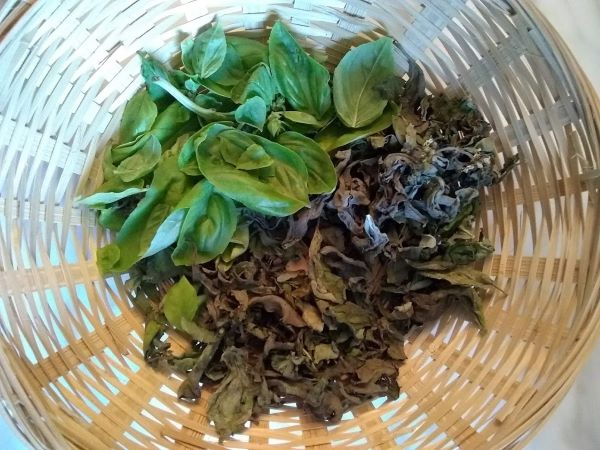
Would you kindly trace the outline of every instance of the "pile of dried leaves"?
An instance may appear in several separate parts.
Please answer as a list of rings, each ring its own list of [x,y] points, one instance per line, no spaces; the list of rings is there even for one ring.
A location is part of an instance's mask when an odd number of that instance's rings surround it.
[[[335,422],[345,411],[375,396],[398,397],[398,368],[406,357],[402,344],[410,328],[438,318],[450,305],[462,305],[480,326],[485,327],[481,309],[480,289],[493,286],[492,279],[471,266],[493,252],[493,246],[472,230],[478,207],[479,188],[498,183],[514,161],[501,171],[487,139],[491,128],[468,100],[423,95],[421,79],[403,85],[398,94],[401,111],[385,132],[355,142],[347,149],[336,153],[334,160],[339,180],[335,193],[312,198],[311,206],[288,218],[269,217],[244,209],[245,225],[238,228],[230,248],[214,262],[189,267],[174,267],[168,249],[141,261],[134,268],[130,285],[138,289],[138,302],[146,314],[145,359],[153,365],[183,372],[187,376],[178,393],[181,399],[195,401],[205,385],[217,385],[207,412],[222,439],[242,430],[246,422],[269,407],[293,400],[320,419]],[[183,355],[173,355],[163,336],[170,327],[182,330],[192,338],[190,350]],[[171,286],[167,293],[159,286]],[[381,87],[397,91],[397,86]]]

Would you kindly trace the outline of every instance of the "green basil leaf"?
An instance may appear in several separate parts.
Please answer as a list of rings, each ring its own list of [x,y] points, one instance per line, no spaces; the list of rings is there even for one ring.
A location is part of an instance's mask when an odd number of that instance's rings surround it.
[[[222,132],[217,136],[206,140],[198,146],[197,152],[198,164],[201,172],[215,187],[218,191],[254,210],[268,215],[279,216],[286,216],[292,214],[308,204],[308,195],[306,189],[306,184],[308,175],[306,167],[301,158],[292,151],[280,145],[259,136],[252,135],[235,130],[227,130]],[[261,145],[273,160],[273,164],[268,167],[251,172],[240,170],[225,161],[221,152],[225,144],[229,145],[233,151],[237,145],[238,158],[246,149],[248,140],[255,144]]]
[[[277,142],[287,148],[292,150],[302,159],[306,166],[308,171],[308,178],[307,185],[309,194],[313,194],[328,193],[333,191],[337,184],[337,176],[334,165],[329,156],[314,140],[295,132],[286,132],[278,136]]]
[[[231,98],[235,103],[242,104],[251,98],[257,96],[263,99],[266,105],[270,106],[273,101],[276,91],[276,87],[267,64],[261,63],[245,76],[231,91]]]
[[[145,81],[147,90],[152,100],[160,106],[163,107],[170,103],[172,99],[169,93],[154,83],[154,79],[157,78],[170,79],[169,70],[157,60],[148,54],[141,52],[137,52],[141,59],[141,74]]]
[[[266,121],[267,111],[267,107],[264,101],[261,97],[256,96],[249,99],[235,111],[235,119],[238,123],[251,126],[261,131],[263,130]]]
[[[194,194],[193,201],[182,225],[178,241],[172,256],[173,262],[177,265],[184,265],[203,264],[219,256],[227,247],[235,231],[238,218],[236,209],[232,200],[214,192],[214,187],[204,179],[193,188]]]
[[[201,176],[196,157],[196,147],[207,138],[214,136],[226,129],[230,129],[233,124],[223,123],[213,123],[203,127],[203,128],[191,136],[185,143],[178,157],[178,164],[181,171],[191,176]]]
[[[98,222],[103,228],[113,231],[117,232],[121,229],[127,217],[123,211],[118,206],[113,206],[113,207],[106,209],[101,210],[99,215]]]
[[[227,50],[227,45],[224,31],[221,25],[217,22],[207,30],[201,33],[194,38],[192,44],[188,42],[181,45],[182,55],[182,60],[187,70],[198,75],[201,78],[208,78],[220,69],[225,59]]]
[[[186,209],[174,209],[159,226],[142,258],[145,258],[153,255],[169,247],[177,241],[186,213]]]
[[[392,123],[392,118],[395,113],[395,109],[391,107],[384,111],[380,118],[371,124],[362,128],[348,128],[337,121],[333,122],[319,133],[316,137],[315,140],[323,149],[328,152],[346,145],[360,139],[365,138],[373,134],[384,130],[390,127]]]
[[[126,183],[117,178],[113,178],[106,181],[100,186],[98,188],[94,194],[81,199],[77,200],[77,204],[92,207],[102,207],[109,204],[130,196],[146,192],[148,189],[143,188],[143,184],[140,180],[130,183]]]
[[[140,135],[149,130],[156,119],[157,115],[157,106],[152,100],[147,90],[143,89],[137,92],[127,103],[121,120],[120,131],[120,138],[123,143],[131,142]]]
[[[239,57],[245,70],[250,69],[261,63],[268,63],[268,51],[267,46],[257,40],[236,36],[226,36],[228,46],[235,50]]]
[[[394,74],[394,60],[392,50],[392,39],[385,37],[372,42],[361,45],[349,51],[342,59],[334,71],[333,84],[333,94],[335,106],[338,116],[345,125],[352,128],[360,128],[370,125],[381,116],[388,102],[376,89],[380,85]]]
[[[199,94],[194,98],[194,102],[198,105],[204,108],[209,109],[213,109],[218,112],[229,112],[234,110],[238,107],[231,99],[212,92],[204,94]]]
[[[196,289],[188,280],[184,275],[180,280],[169,288],[162,301],[163,312],[168,322],[177,329],[182,329],[183,320],[193,321],[201,304],[201,298],[197,293]]]
[[[163,331],[163,326],[155,320],[151,320],[146,322],[144,331],[143,342],[143,349],[144,355],[149,350],[155,337],[160,334],[161,336]]]
[[[177,136],[185,125],[190,121],[190,112],[178,102],[174,102],[158,115],[150,131],[163,145],[166,144]]]
[[[229,264],[235,259],[243,254],[248,249],[249,243],[249,227],[247,223],[239,223],[230,242],[219,258],[219,263]]]
[[[140,136],[139,136],[133,141],[118,145],[110,150],[111,161],[111,165],[116,164],[127,158],[131,156],[141,149],[147,142],[150,136],[150,133],[146,133]],[[106,166],[104,171],[105,175],[105,179],[107,176]]]
[[[177,153],[169,151],[164,154],[163,160],[155,170],[152,183],[146,194],[134,210],[129,214],[122,227],[116,235],[114,243],[110,245],[119,249],[119,258],[115,260],[109,260],[99,261],[99,267],[105,273],[119,273],[127,270],[144,255],[151,244],[153,238],[162,222],[168,217],[172,209],[178,204],[189,185],[189,180],[177,167]]]
[[[104,272],[108,271],[111,268],[118,263],[121,255],[121,251],[120,247],[116,244],[111,243],[103,247],[98,249],[97,254],[97,263],[100,269]]]
[[[126,182],[130,182],[139,179],[152,172],[153,170],[159,162],[161,157],[161,144],[155,136],[151,136],[140,150],[128,158],[122,161],[113,173]]]
[[[236,168],[242,170],[253,170],[268,167],[273,164],[273,159],[267,153],[263,147],[257,144],[252,144],[241,154],[236,163]]]
[[[269,60],[273,76],[281,92],[294,109],[310,114],[319,119],[325,115],[331,106],[331,90],[329,85],[330,75],[327,69],[312,58],[304,51],[281,22],[277,22],[272,29],[269,41]]]
[[[332,119],[331,117],[326,117],[322,120],[318,120],[317,118],[310,114],[304,112],[298,111],[284,111],[282,116],[286,119],[296,123],[314,126],[314,127],[321,128],[327,125]]]

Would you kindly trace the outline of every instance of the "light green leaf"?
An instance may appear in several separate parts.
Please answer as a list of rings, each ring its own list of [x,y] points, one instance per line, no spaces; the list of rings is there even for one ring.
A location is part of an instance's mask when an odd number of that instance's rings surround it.
[[[177,329],[182,329],[182,324],[184,320],[193,321],[198,310],[201,304],[201,300],[197,293],[196,289],[188,280],[184,275],[180,280],[169,288],[162,301],[163,312],[168,322]]]
[[[135,138],[149,130],[157,117],[157,107],[152,100],[147,90],[143,89],[137,92],[127,103],[121,120],[120,131],[120,139],[122,143],[132,142]]]
[[[267,111],[267,107],[264,101],[261,97],[256,96],[248,100],[235,111],[235,120],[239,123],[249,125],[262,131],[266,121]]]
[[[333,84],[333,94],[335,106],[338,116],[345,125],[352,128],[360,128],[370,125],[381,116],[388,102],[376,89],[380,85],[394,74],[394,60],[392,50],[392,38],[384,37],[372,42],[363,44],[353,49],[346,54],[334,71]]]
[[[111,165],[116,164],[127,158],[131,156],[141,149],[147,142],[150,137],[150,133],[144,133],[131,142],[124,143],[117,146],[113,148],[109,151],[111,160]],[[105,179],[107,176],[106,166],[104,169]]]
[[[105,273],[117,263],[120,258],[120,249],[118,245],[114,244],[109,244],[97,250],[97,263],[102,272]]]
[[[337,175],[332,161],[328,154],[313,140],[296,132],[286,132],[279,135],[277,139],[278,143],[298,154],[305,164],[308,171],[308,178],[307,185],[309,194],[313,194],[328,193],[333,191],[337,184]]]
[[[155,136],[151,136],[140,150],[128,158],[122,161],[114,171],[114,174],[126,182],[130,182],[139,179],[152,172],[160,160],[161,156],[161,144]]]
[[[225,59],[227,50],[227,45],[224,31],[221,25],[217,22],[208,29],[194,38],[192,46],[187,43],[182,46],[182,59],[187,70],[198,75],[201,78],[208,78],[220,69]]]
[[[273,76],[281,92],[294,109],[310,114],[320,119],[326,114],[331,105],[331,90],[329,85],[330,75],[327,69],[307,54],[299,45],[281,22],[276,22],[271,32],[269,40],[269,60]]]
[[[102,207],[108,204],[113,203],[127,197],[145,192],[148,190],[142,187],[144,183],[140,180],[129,183],[126,183],[117,178],[111,178],[103,183],[96,191],[96,192],[84,198],[77,200],[77,204],[92,207]]]
[[[333,150],[349,144],[357,140],[365,138],[373,134],[384,130],[390,127],[392,123],[393,109],[389,108],[377,120],[368,126],[361,128],[348,128],[336,121],[332,123],[323,130],[316,136],[315,140],[325,151],[329,152]]]
[[[251,144],[239,157],[236,163],[236,168],[243,170],[253,170],[268,167],[273,164],[273,159],[267,153],[263,147],[258,144]]]

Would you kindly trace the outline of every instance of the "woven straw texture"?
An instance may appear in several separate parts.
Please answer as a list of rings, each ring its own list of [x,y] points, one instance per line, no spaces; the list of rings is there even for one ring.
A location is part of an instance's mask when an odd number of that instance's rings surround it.
[[[599,166],[599,116],[596,95],[569,53],[527,1],[507,0],[103,0],[31,0],[20,2],[0,2],[0,278],[0,392],[4,417],[36,449],[180,448],[301,449],[353,448],[357,449],[426,448],[521,448],[544,422],[570,386],[596,339],[600,325]],[[102,279],[95,265],[95,250],[110,237],[97,228],[94,213],[74,205],[74,198],[100,182],[99,155],[116,132],[124,103],[141,85],[136,50],[146,49],[165,61],[177,52],[180,40],[217,16],[229,31],[261,37],[277,17],[286,20],[305,46],[334,64],[349,46],[390,33],[423,67],[431,91],[468,92],[492,124],[502,159],[518,151],[523,161],[506,182],[485,192],[480,224],[497,249],[484,266],[507,294],[495,294],[486,305],[489,332],[483,335],[457,315],[447,314],[439,323],[414,332],[407,347],[409,358],[399,373],[403,392],[397,402],[376,401],[347,414],[337,426],[324,427],[290,404],[273,411],[221,446],[205,416],[208,390],[197,406],[181,405],[174,396],[179,380],[146,367],[141,352],[142,317],[132,307],[122,279]],[[407,66],[406,56],[397,53],[398,70]]]

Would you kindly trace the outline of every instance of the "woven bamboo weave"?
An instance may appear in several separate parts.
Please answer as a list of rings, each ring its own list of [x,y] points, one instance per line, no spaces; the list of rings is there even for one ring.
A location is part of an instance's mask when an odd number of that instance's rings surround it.
[[[521,448],[546,421],[571,384],[598,336],[600,320],[599,107],[596,94],[563,44],[528,1],[503,0],[63,0],[0,1],[0,393],[4,418],[35,449],[183,448],[201,449],[329,449],[451,448],[474,449]],[[480,225],[497,250],[484,266],[507,294],[495,294],[487,303],[488,334],[481,334],[459,315],[450,314],[411,335],[407,350],[409,358],[399,373],[403,394],[395,402],[376,401],[352,411],[336,426],[324,426],[290,404],[273,411],[221,446],[205,415],[208,390],[197,405],[183,405],[176,400],[177,378],[147,368],[141,350],[142,318],[132,306],[122,278],[104,280],[95,266],[95,251],[111,237],[97,228],[94,213],[74,204],[75,197],[100,183],[99,156],[116,132],[124,104],[141,85],[136,50],[145,49],[164,61],[176,54],[180,40],[217,17],[228,31],[261,38],[276,18],[284,19],[309,50],[333,65],[350,46],[388,33],[403,45],[406,53],[397,53],[398,72],[407,67],[407,56],[415,58],[424,69],[430,90],[469,94],[492,124],[501,160],[518,151],[523,162],[504,183],[484,192]]]

